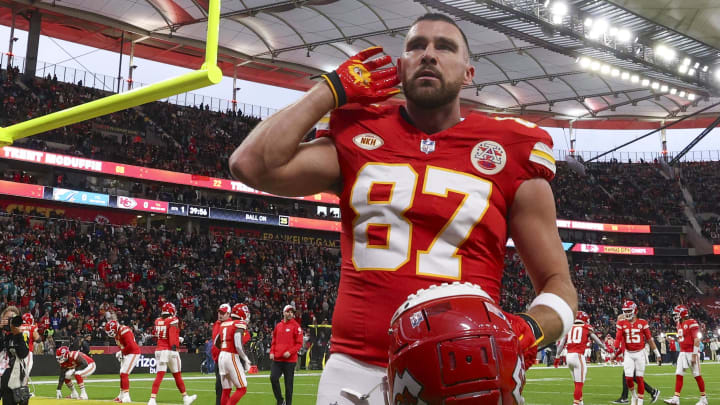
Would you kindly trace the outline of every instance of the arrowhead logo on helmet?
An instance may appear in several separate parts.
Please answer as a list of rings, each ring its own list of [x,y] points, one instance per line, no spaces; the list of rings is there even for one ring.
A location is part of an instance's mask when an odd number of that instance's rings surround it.
[[[428,288],[411,295],[397,310],[391,320],[390,335],[389,360],[387,369],[389,402],[393,405],[417,404],[434,405],[453,403],[461,399],[467,403],[507,405],[522,403],[521,393],[524,383],[524,372],[520,344],[510,324],[487,293],[475,284],[457,282]]]

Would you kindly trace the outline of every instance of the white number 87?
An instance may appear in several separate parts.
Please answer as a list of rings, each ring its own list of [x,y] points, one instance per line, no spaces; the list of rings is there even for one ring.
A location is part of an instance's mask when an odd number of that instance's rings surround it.
[[[368,163],[360,169],[350,194],[350,207],[357,213],[353,225],[353,264],[357,270],[396,271],[410,260],[413,223],[405,217],[405,213],[412,208],[419,176],[409,164]],[[461,278],[462,262],[458,250],[487,211],[492,190],[492,182],[470,174],[428,165],[421,193],[446,198],[451,191],[465,196],[426,250],[417,250],[416,273],[426,275],[457,280]],[[371,189],[379,183],[390,187],[389,195],[383,200],[373,200]],[[371,244],[369,234],[371,228],[386,230],[385,244]]]

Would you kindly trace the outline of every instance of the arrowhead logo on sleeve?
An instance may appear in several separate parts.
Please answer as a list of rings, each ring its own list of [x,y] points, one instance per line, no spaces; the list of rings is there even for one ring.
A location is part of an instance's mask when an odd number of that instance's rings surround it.
[[[503,147],[499,143],[492,141],[483,141],[477,144],[476,144],[471,153],[471,161],[476,170],[485,175],[493,175],[499,173],[505,166],[507,159],[507,155]]]

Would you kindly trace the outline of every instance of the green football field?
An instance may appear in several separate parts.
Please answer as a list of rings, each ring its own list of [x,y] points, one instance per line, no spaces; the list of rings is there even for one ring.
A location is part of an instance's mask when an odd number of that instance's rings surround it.
[[[572,404],[573,385],[568,368],[561,368],[556,369],[536,366],[529,370],[527,383],[524,393],[528,405],[545,405]],[[111,401],[119,391],[119,380],[117,375],[99,375],[88,378],[86,385],[90,401],[62,400],[54,400],[57,378],[37,377],[33,379],[36,398],[30,401],[31,404],[82,404],[86,405],[105,404]],[[620,384],[622,367],[590,366],[588,372],[584,393],[584,401],[585,405],[598,404],[607,404],[618,398],[621,388]],[[293,405],[314,405],[319,376],[318,372],[297,371],[295,379]],[[184,373],[188,393],[199,395],[195,405],[210,405],[215,404],[214,377],[195,373]],[[239,404],[275,404],[267,372],[248,377],[248,392]],[[646,371],[646,379],[654,386],[661,389],[661,398],[667,398],[673,394],[675,379],[674,375],[675,367],[669,364],[659,367],[652,365]],[[720,403],[720,363],[712,363],[705,361],[702,366],[702,370],[710,403]],[[149,397],[152,383],[152,376],[131,376],[131,397],[137,403],[146,403]],[[172,377],[166,377],[160,389],[157,403],[170,404],[183,404]],[[698,394],[697,386],[691,374],[686,372],[685,382],[681,399],[681,404],[693,405],[697,402]],[[68,395],[69,391],[64,387],[63,394]]]

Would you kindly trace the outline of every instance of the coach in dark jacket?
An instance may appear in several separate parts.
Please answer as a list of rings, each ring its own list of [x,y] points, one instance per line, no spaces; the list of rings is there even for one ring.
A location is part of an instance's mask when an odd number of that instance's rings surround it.
[[[13,306],[5,308],[0,315],[0,327],[3,329],[0,332],[0,359],[7,359],[7,363],[0,379],[0,395],[3,405],[24,405],[28,404],[28,400],[20,401],[16,401],[12,390],[22,387],[27,386],[27,377],[23,361],[28,355],[29,349],[26,337],[19,328],[22,324],[19,310]]]
[[[298,356],[298,352],[302,346],[303,339],[303,335],[301,327],[294,319],[294,315],[295,309],[290,305],[286,305],[283,310],[283,320],[278,323],[273,332],[270,354],[270,358],[272,361],[270,379],[274,395],[278,404],[292,405],[292,399],[294,372]],[[284,375],[285,389],[285,397],[284,402],[279,382],[280,374]]]

